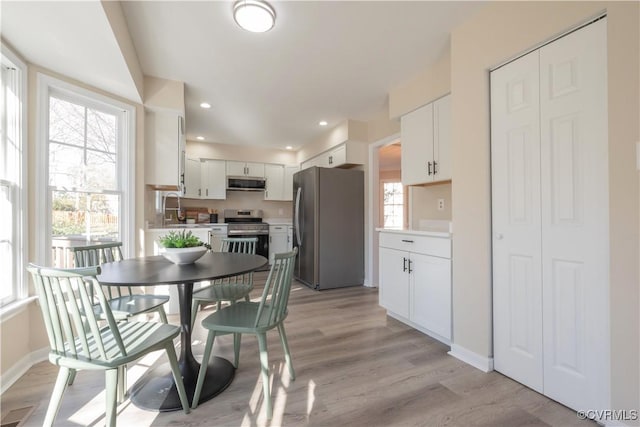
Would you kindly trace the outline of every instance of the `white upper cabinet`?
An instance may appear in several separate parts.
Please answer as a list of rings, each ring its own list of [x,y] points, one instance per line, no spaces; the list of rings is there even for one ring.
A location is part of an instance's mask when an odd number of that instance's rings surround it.
[[[412,185],[451,180],[451,172],[450,139],[451,133],[451,115],[450,94],[440,99],[402,116],[401,121],[401,139],[402,181],[404,185]]]
[[[266,189],[264,197],[265,200],[274,200],[289,201],[293,200],[293,175],[299,170],[299,166],[287,166],[279,164],[265,164],[265,169]]]
[[[264,195],[265,200],[283,200],[284,180],[284,165],[272,164],[266,164],[264,167],[265,171],[266,187]]]
[[[203,160],[201,163],[201,193],[200,197],[204,199],[226,199],[226,162],[223,160]]]
[[[329,167],[338,167],[350,165],[361,165],[366,163],[367,149],[364,143],[357,141],[347,141],[302,163],[301,169],[305,169],[314,166],[331,168]]]
[[[186,158],[185,161],[184,187],[183,188],[185,198],[199,198],[201,194],[201,163],[200,159]]]
[[[157,186],[168,186],[180,188],[183,181],[182,176],[184,169],[186,138],[184,130],[184,118],[181,113],[173,111],[147,111],[145,118],[145,183]]]
[[[226,161],[226,176],[239,176],[256,177],[265,178],[265,165],[261,163],[243,162],[233,161]]]
[[[283,197],[282,200],[289,201],[293,201],[293,175],[301,169],[297,166],[285,166],[284,173]]]

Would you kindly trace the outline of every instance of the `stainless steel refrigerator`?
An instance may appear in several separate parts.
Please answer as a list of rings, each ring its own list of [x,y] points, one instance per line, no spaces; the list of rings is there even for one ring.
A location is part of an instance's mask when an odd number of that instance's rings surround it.
[[[294,245],[298,250],[294,273],[296,279],[317,290],[362,285],[364,280],[364,171],[333,168],[312,167],[296,173],[293,178],[293,192],[294,202],[293,211]]]

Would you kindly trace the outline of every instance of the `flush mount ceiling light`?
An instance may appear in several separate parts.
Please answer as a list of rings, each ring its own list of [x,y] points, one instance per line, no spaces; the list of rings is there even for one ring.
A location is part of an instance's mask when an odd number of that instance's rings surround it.
[[[196,139],[202,141],[205,139],[203,136],[197,136]]]
[[[328,122],[323,120],[319,122],[319,125],[322,126],[327,126],[328,124]]]
[[[234,18],[237,24],[242,28],[251,32],[265,32],[270,30],[275,24],[275,11],[270,5],[263,1],[257,0],[240,0],[234,4]]]
[[[211,105],[210,104],[206,102],[202,102],[200,105],[201,108],[207,109],[211,108]]]
[[[289,145],[284,148],[287,150],[292,150],[293,148],[293,147]]]

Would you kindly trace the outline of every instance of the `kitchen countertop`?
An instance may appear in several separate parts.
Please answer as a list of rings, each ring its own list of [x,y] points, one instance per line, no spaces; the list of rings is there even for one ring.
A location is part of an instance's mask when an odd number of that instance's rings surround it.
[[[291,226],[293,221],[289,218],[265,218],[262,220],[270,225],[276,225]]]
[[[195,224],[168,224],[164,226],[158,226],[150,224],[146,230],[155,230],[178,229],[189,229],[193,228],[197,229],[202,228],[210,228],[216,226],[225,226],[228,224],[222,223],[197,223]]]
[[[376,231],[400,234],[413,235],[419,235],[433,237],[448,238],[452,238],[452,233],[448,231],[444,230],[440,227],[435,227],[431,228],[427,228],[419,230],[411,229],[400,229],[380,228],[376,228]]]

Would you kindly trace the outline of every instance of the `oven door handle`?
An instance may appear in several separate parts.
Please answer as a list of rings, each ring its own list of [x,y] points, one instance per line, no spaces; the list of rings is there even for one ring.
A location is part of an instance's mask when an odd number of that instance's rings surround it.
[[[300,207],[302,195],[302,187],[298,187],[297,191],[294,216],[295,216],[295,225],[296,239],[299,247],[302,245],[302,234],[300,230]]]

